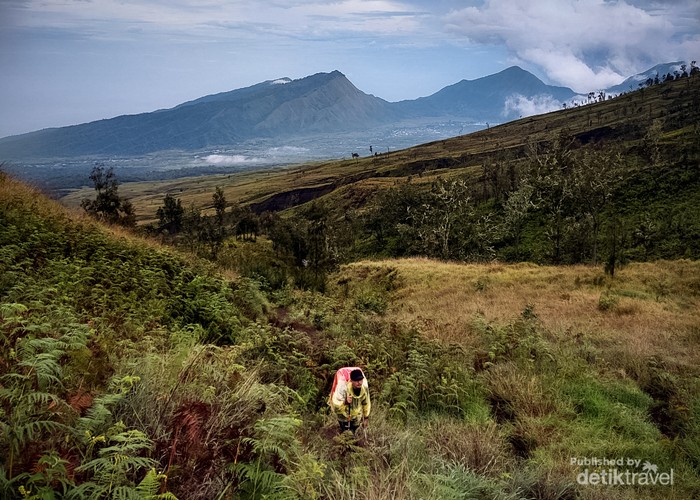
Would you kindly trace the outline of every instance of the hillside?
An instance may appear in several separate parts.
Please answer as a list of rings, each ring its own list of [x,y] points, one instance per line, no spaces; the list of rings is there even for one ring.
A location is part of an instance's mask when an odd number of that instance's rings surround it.
[[[135,204],[137,218],[143,223],[152,223],[166,193],[178,198],[184,204],[211,213],[212,195],[218,186],[228,200],[257,211],[303,211],[315,199],[334,213],[339,233],[354,234],[354,244],[345,244],[341,260],[356,256],[390,256],[427,255],[460,259],[528,260],[543,263],[601,262],[610,257],[631,260],[700,256],[697,236],[700,232],[700,155],[698,133],[700,118],[700,79],[696,76],[657,85],[609,100],[519,120],[478,132],[390,153],[379,152],[371,157],[236,174],[178,179],[174,181],[122,184],[120,191]],[[424,197],[438,182],[449,183],[462,182],[472,210],[484,223],[458,229],[440,252],[434,242],[420,241],[420,232],[398,234],[394,228],[416,227],[415,220],[402,219],[395,206],[399,202],[405,210],[425,203]],[[559,179],[568,183],[566,205],[554,212],[553,183],[547,187],[545,171],[564,159],[574,175]],[[92,196],[92,190],[83,188],[61,199],[71,207]],[[513,218],[516,200],[530,197],[526,212]],[[605,188],[593,197],[592,190],[595,185]],[[473,235],[480,233],[483,244],[480,248]],[[597,181],[588,175],[597,172]]]
[[[72,214],[28,187],[0,173],[0,427],[0,491],[3,498],[117,496],[146,499],[165,492],[183,499],[214,498],[227,494],[243,498],[457,498],[467,493],[476,498],[690,498],[700,490],[700,410],[698,342],[700,271],[697,262],[684,260],[628,265],[611,278],[598,267],[443,263],[428,258],[354,262],[327,275],[325,293],[294,288],[290,281],[277,286],[261,277],[279,269],[281,255],[260,238],[256,242],[231,239],[218,257],[229,262],[229,270]],[[369,427],[355,440],[338,434],[335,418],[327,413],[326,399],[335,369],[350,365],[362,366],[370,382],[373,406]],[[584,459],[623,459],[621,470],[666,482],[673,471],[673,485],[618,484],[615,488],[582,484],[581,475],[601,472],[602,467],[585,465]]]

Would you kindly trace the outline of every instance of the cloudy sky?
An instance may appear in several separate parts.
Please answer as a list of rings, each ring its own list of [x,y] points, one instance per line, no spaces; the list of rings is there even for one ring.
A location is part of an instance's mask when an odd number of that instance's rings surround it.
[[[475,79],[518,64],[548,83],[567,86],[581,92],[607,87],[661,62],[700,59],[700,2],[693,0],[335,0],[0,0],[0,136],[169,107],[208,94],[230,90],[281,77],[300,78],[314,73],[341,70],[359,89],[391,101],[418,98],[464,79]]]

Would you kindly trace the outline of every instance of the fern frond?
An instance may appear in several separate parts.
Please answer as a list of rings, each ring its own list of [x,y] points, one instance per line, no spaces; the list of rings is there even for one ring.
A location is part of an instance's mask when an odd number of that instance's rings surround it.
[[[111,492],[111,500],[145,500],[146,497],[142,496],[134,487],[128,486],[116,486]]]
[[[20,384],[23,382],[28,382],[32,379],[27,375],[13,372],[0,376],[0,382],[11,386],[15,386]],[[3,395],[12,394],[15,392],[10,389],[6,388],[2,388],[0,391],[0,397],[6,397]]]
[[[106,430],[111,424],[111,420],[113,416],[111,409],[117,405],[124,397],[123,393],[112,394],[108,393],[95,398],[92,405],[87,411],[85,416],[80,418],[75,432],[80,436],[85,435],[86,431],[94,434],[98,434]]]
[[[64,404],[63,400],[57,396],[53,394],[45,392],[37,392],[39,391],[26,394],[23,399],[26,404],[32,405],[36,405],[47,406],[51,404],[56,405]]]
[[[99,450],[99,457],[79,466],[75,471],[92,471],[97,475],[106,475],[125,474],[126,472],[139,470],[145,468],[151,468],[156,465],[156,461],[149,458],[138,456],[138,454],[153,447],[153,443],[143,432],[136,430],[128,430],[110,437],[110,442],[116,442],[117,444]]]
[[[74,500],[95,499],[104,497],[107,493],[107,489],[92,482],[84,482],[74,488],[70,489],[63,497],[64,500]]]
[[[22,321],[23,315],[29,310],[26,306],[20,303],[4,303],[0,305],[0,315],[6,324],[13,323],[17,323]]]
[[[161,482],[168,477],[164,474],[158,474],[154,468],[151,468],[143,479],[136,488],[136,492],[139,494],[141,499],[146,500],[178,500],[174,494],[167,492],[160,494],[158,492],[161,486]]]
[[[241,479],[241,489],[254,496],[254,493],[261,497],[279,492],[283,487],[283,480],[285,476],[271,470],[261,469],[259,463],[242,463],[232,464],[229,469]]]
[[[206,432],[206,425],[211,413],[211,408],[207,404],[200,401],[190,401],[180,406],[173,416],[173,428],[182,431],[183,438],[183,446],[187,449],[197,448],[199,444],[204,441],[204,436]]]
[[[160,487],[162,475],[158,475],[155,468],[151,468],[146,474],[140,483],[137,485],[136,490],[141,496],[147,498],[151,498],[156,495]]]

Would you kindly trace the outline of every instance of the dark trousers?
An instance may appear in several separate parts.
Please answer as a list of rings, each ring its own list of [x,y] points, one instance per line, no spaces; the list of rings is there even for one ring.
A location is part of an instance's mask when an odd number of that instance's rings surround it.
[[[338,419],[338,423],[339,421],[340,431],[343,432],[349,430],[353,433],[358,429],[359,425],[359,423],[353,420],[348,421],[347,419],[343,420]]]

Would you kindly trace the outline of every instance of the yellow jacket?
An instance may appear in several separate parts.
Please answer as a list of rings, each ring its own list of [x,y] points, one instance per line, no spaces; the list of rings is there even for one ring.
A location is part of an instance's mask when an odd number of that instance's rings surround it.
[[[347,420],[349,411],[351,421],[358,423],[364,418],[369,417],[371,409],[371,403],[367,380],[365,377],[358,396],[353,391],[352,382],[343,383],[339,383],[331,398],[331,406],[338,419],[343,420]],[[353,395],[351,406],[347,402],[347,396],[349,392]]]

